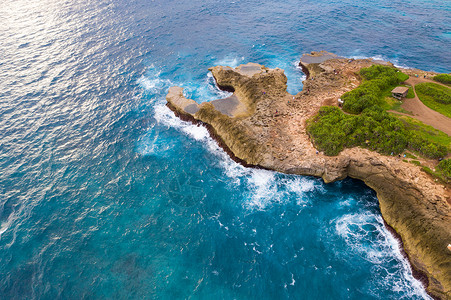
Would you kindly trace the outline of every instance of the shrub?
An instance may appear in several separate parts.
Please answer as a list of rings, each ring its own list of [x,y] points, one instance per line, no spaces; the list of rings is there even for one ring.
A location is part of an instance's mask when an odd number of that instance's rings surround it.
[[[406,134],[403,123],[390,115],[378,107],[374,107],[367,109],[360,115],[356,116],[350,115],[345,115],[338,107],[322,107],[319,113],[310,122],[308,128],[308,132],[313,137],[316,147],[327,155],[336,155],[343,150],[344,147],[352,147],[359,146],[380,152],[386,154],[396,154],[400,153],[406,148],[407,144]]]
[[[309,134],[313,135],[316,147],[322,151],[327,155],[331,156],[336,155],[342,151],[344,146],[344,141],[347,135],[340,129],[345,127],[349,117],[344,114],[336,107],[331,107],[327,106],[321,108],[318,114],[313,119],[309,127]]]
[[[359,73],[365,81],[360,86],[353,90],[344,94],[341,98],[344,102],[343,109],[347,112],[355,114],[359,114],[364,110],[373,106],[381,106],[383,103],[383,92],[388,89],[390,89],[399,83],[407,79],[408,76],[391,67],[380,65],[374,65],[370,67],[361,69]]]
[[[380,107],[375,106],[366,109],[359,115],[346,115],[339,108],[326,106],[321,108],[318,114],[310,120],[307,129],[314,142],[316,148],[322,151],[327,155],[332,156],[337,155],[345,148],[349,148],[358,146],[372,150],[386,155],[393,154],[399,154],[408,149],[422,154],[427,157],[436,159],[446,156],[448,149],[444,146],[426,139],[412,131],[408,130],[403,122],[397,118],[390,115]]]
[[[451,179],[451,159],[445,159],[441,161],[440,162],[437,167],[442,173],[444,176],[450,179]]]

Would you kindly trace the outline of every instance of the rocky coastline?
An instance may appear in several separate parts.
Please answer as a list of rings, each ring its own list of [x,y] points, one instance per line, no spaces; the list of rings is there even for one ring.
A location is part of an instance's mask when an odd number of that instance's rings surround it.
[[[370,59],[352,59],[342,58],[327,52],[317,52],[302,56],[300,64],[307,76],[303,91],[294,96],[287,92],[287,79],[282,69],[269,69],[261,65],[251,63],[234,68],[223,66],[217,66],[210,69],[219,87],[232,92],[234,96],[200,104],[183,96],[183,88],[171,87],[166,98],[168,107],[184,120],[204,124],[211,134],[233,159],[247,166],[264,168],[285,173],[321,177],[326,183],[350,177],[364,181],[368,186],[376,191],[382,215],[386,223],[399,237],[416,276],[421,278],[431,296],[438,299],[451,299],[451,252],[446,248],[451,242],[451,188],[437,182],[414,165],[404,162],[398,157],[386,156],[360,148],[345,149],[337,156],[326,156],[315,149],[306,131],[306,121],[325,105],[335,105],[342,94],[357,87],[362,81],[356,73],[362,68],[377,64],[390,64]]]

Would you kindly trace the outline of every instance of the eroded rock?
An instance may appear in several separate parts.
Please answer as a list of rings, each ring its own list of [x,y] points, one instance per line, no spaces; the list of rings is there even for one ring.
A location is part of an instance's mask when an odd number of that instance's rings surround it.
[[[304,90],[296,95],[290,95],[286,90],[286,77],[282,69],[270,69],[257,64],[242,65],[236,68],[220,66],[210,69],[218,85],[222,88],[233,92],[233,97],[199,104],[183,96],[183,89],[172,86],[167,96],[168,106],[179,115],[192,121],[205,123],[212,134],[230,154],[245,164],[258,166],[286,173],[322,177],[325,183],[343,179],[348,176],[362,180],[377,192],[382,214],[385,220],[401,237],[404,247],[412,266],[426,276],[429,282],[427,289],[431,295],[445,299],[451,299],[451,253],[446,246],[451,243],[451,208],[446,199],[451,197],[446,187],[435,182],[416,166],[403,162],[400,158],[384,156],[361,148],[346,149],[337,156],[331,157],[324,156],[314,148],[306,131],[305,121],[315,114],[322,105],[336,105],[338,98],[344,93],[360,85],[360,79],[356,74],[361,68],[368,67],[375,63],[385,63],[367,59],[350,59],[340,58],[326,52],[317,52],[303,57],[301,64],[309,77],[304,83]]]

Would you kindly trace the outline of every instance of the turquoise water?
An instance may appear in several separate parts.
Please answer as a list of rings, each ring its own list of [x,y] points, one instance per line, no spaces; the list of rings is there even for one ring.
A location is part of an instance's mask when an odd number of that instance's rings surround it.
[[[303,73],[296,66],[301,53],[324,49],[348,57],[380,57],[400,65],[444,72],[451,72],[449,56],[451,8],[450,2],[438,1],[285,1],[281,3],[266,1],[86,1],[5,1],[0,6],[0,228],[0,299],[288,299],[428,299],[424,289],[413,277],[397,243],[384,227],[374,192],[358,181],[348,180],[326,185],[318,179],[245,168],[231,161],[202,128],[180,121],[165,106],[165,94],[171,85],[186,87],[186,95],[201,103],[227,95],[217,89],[207,70],[211,66],[221,64],[234,66],[251,61],[284,69],[289,79],[289,93],[302,90]]]

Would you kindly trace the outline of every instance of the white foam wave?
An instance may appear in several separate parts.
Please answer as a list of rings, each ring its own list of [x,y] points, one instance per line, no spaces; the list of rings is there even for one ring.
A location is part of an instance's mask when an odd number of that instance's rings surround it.
[[[207,73],[206,85],[212,95],[216,96],[216,99],[220,99],[230,97],[233,93],[221,90],[214,79],[213,75],[209,72],[210,73]]]
[[[154,118],[156,119],[157,123],[150,127],[147,134],[143,135],[138,141],[137,150],[141,155],[158,155],[160,156],[171,155],[170,150],[175,149],[178,143],[178,140],[170,140],[160,137],[160,133],[161,129],[155,129],[156,125],[164,126],[168,128],[173,128],[196,140],[206,140],[209,138],[209,134],[206,128],[202,126],[197,126],[181,120],[165,105],[163,100],[159,101],[154,104]]]
[[[354,56],[350,56],[350,58],[357,59],[372,59],[376,61],[378,61],[391,62],[395,67],[399,68],[408,69],[412,69],[412,68],[406,65],[402,64],[400,64],[398,59],[391,59],[382,55],[369,56],[355,55]]]
[[[162,93],[172,85],[172,83],[169,79],[165,79],[161,78],[161,70],[160,70],[153,65],[150,65],[148,70],[146,76],[141,76],[136,82],[146,90],[154,94]]]
[[[232,57],[228,56],[216,61],[215,65],[226,66],[228,66],[234,68],[241,64],[243,64],[245,59],[244,57]]]
[[[250,200],[247,204],[250,208],[263,209],[271,202],[278,200],[279,196],[277,192],[277,188],[275,184],[275,173],[270,171],[262,170],[256,170],[251,173],[247,180],[247,183],[251,190]]]
[[[160,125],[171,127],[196,140],[201,142],[207,150],[217,156],[219,165],[224,170],[224,174],[231,180],[227,182],[233,189],[238,185],[245,185],[249,191],[245,201],[244,206],[250,209],[262,210],[268,207],[272,203],[279,203],[283,201],[289,201],[290,197],[294,194],[298,205],[304,205],[308,200],[304,193],[314,190],[317,186],[314,180],[306,177],[292,176],[280,179],[277,172],[259,169],[247,168],[233,161],[219,146],[210,136],[208,130],[204,127],[180,120],[170,109],[161,102],[156,104],[154,108],[154,117]]]
[[[0,225],[0,237],[1,239],[2,234],[8,230],[13,220],[12,215],[12,213],[9,218],[8,218],[6,222],[2,222]]]
[[[174,128],[181,131],[186,134],[198,141],[202,140],[206,140],[209,136],[208,130],[205,127],[201,126],[194,125],[188,122],[183,121],[178,118],[174,114],[167,106],[161,103],[154,106],[154,112],[155,112],[154,116],[158,123]]]
[[[378,222],[377,218],[375,215],[368,213],[362,213],[360,214],[350,214],[342,216],[336,223],[336,231],[345,240],[348,245],[366,259],[374,263],[380,263],[385,255],[385,253],[381,251],[375,251],[373,246],[368,247],[368,243],[372,244],[373,240],[370,236],[374,233],[381,234],[382,228]]]
[[[146,90],[156,94],[161,92],[171,86],[171,81],[166,79],[162,79],[157,76],[153,77],[146,77],[142,76],[139,80],[138,78],[138,84],[140,84]]]
[[[292,62],[292,66],[299,71],[303,73],[302,67],[300,66],[299,61],[300,60],[296,60]],[[306,76],[305,73],[302,77],[302,80],[305,80]]]
[[[298,176],[290,176],[283,178],[279,178],[278,173],[273,171],[261,170],[257,170],[253,169],[246,177],[246,184],[250,191],[249,195],[247,198],[246,206],[250,209],[264,210],[273,203],[282,203],[296,199],[296,204],[300,206],[305,206],[310,200],[307,193],[318,188],[314,179]]]
[[[159,132],[152,129],[150,129],[149,134],[147,134],[141,138],[140,138],[138,146],[138,152],[144,155],[156,155],[165,157],[170,155],[170,150],[174,149],[177,145],[177,141],[164,139],[160,139]]]
[[[402,255],[398,241],[386,230],[381,216],[365,212],[366,213],[348,214],[343,216],[336,220],[335,225],[336,231],[346,242],[349,251],[356,253],[363,258],[371,262],[374,266],[371,271],[377,277],[382,275],[385,278],[377,281],[381,284],[388,285],[396,291],[397,290],[407,292],[406,299],[421,297],[425,299],[431,299],[425,291],[421,283],[413,277],[410,265]],[[393,260],[397,262],[397,267],[389,268],[383,266],[392,265]],[[406,286],[411,288],[406,291]]]
[[[310,179],[306,179],[305,177],[295,177],[295,178],[286,183],[287,187],[287,189],[291,192],[298,194],[300,194],[314,190],[315,186],[315,181]]]
[[[242,180],[245,176],[249,176],[253,172],[258,170],[243,167],[243,166],[235,162],[230,158],[210,135],[208,131],[205,127],[192,124],[192,123],[183,121],[176,117],[172,111],[165,105],[162,102],[155,105],[154,110],[154,117],[160,125],[171,127],[196,140],[201,142],[207,150],[217,156],[219,164],[225,172],[225,175],[232,180],[228,183],[234,185],[241,184]]]

